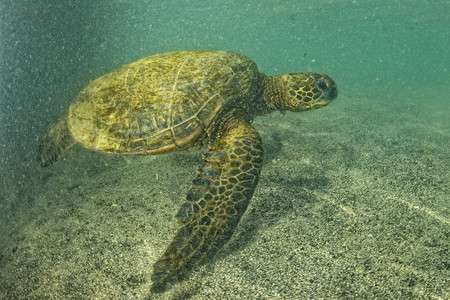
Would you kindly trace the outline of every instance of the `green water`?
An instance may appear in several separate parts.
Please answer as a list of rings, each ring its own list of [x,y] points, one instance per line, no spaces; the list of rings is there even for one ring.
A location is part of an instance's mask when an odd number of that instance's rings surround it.
[[[5,0],[0,3],[0,234],[0,266],[5,272],[0,272],[0,298],[79,297],[84,289],[86,298],[144,297],[148,291],[150,268],[154,260],[145,261],[147,249],[122,262],[126,266],[143,260],[146,267],[135,266],[121,279],[121,266],[106,272],[102,264],[92,269],[77,269],[77,262],[64,266],[62,256],[72,254],[87,266],[90,258],[106,261],[99,252],[83,257],[76,243],[53,248],[31,237],[53,236],[55,232],[70,235],[76,225],[80,232],[96,232],[95,224],[103,224],[93,209],[87,203],[100,203],[112,195],[145,197],[150,189],[155,197],[171,189],[172,182],[187,178],[173,196],[173,207],[164,209],[164,200],[133,204],[134,209],[111,212],[111,226],[118,226],[117,239],[146,239],[145,235],[134,237],[139,230],[127,229],[123,211],[135,218],[144,210],[158,211],[167,216],[157,222],[158,233],[169,226],[194,172],[199,155],[127,159],[102,155],[78,148],[69,153],[67,160],[51,169],[41,169],[34,158],[37,139],[52,120],[60,115],[88,82],[133,60],[158,53],[181,50],[227,50],[241,52],[254,60],[261,71],[269,75],[306,71],[323,72],[335,79],[339,89],[339,98],[326,108],[309,113],[281,115],[277,113],[256,120],[254,124],[264,140],[266,157],[260,185],[249,213],[234,244],[238,250],[226,252],[214,265],[217,271],[193,276],[195,282],[209,281],[192,291],[189,286],[174,293],[202,300],[209,293],[219,297],[207,288],[222,286],[224,291],[250,298],[258,292],[261,298],[337,298],[360,297],[445,299],[449,297],[450,167],[450,74],[450,0],[352,0],[146,1],[127,0],[81,1],[47,1]],[[172,233],[172,227],[157,241],[144,242],[165,247]],[[255,275],[240,279],[225,266]],[[136,181],[158,178],[158,184],[133,186]],[[90,222],[63,223],[75,215]],[[286,237],[286,244],[272,244],[278,234]],[[56,257],[39,260],[39,249]],[[142,226],[152,226],[148,214],[143,214]],[[119,179],[122,168],[130,177],[121,184]],[[284,267],[290,279],[275,276]],[[255,266],[247,257],[256,251]],[[266,268],[258,273],[258,257]],[[331,217],[323,211],[340,211]],[[277,252],[273,249],[288,249],[292,253]],[[124,258],[133,256],[123,248]],[[266,253],[279,253],[274,257],[266,257]],[[33,265],[41,265],[33,275]],[[79,273],[79,277],[69,273],[71,269]],[[279,206],[270,200],[280,198]],[[142,170],[149,163],[152,170]]]

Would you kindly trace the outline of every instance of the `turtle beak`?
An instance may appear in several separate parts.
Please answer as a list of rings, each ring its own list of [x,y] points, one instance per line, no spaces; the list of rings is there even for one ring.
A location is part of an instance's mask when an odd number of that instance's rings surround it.
[[[337,86],[333,79],[332,79],[326,75],[322,75],[321,77],[316,79],[316,86],[322,93],[322,94],[316,103],[319,106],[324,106],[328,104],[337,98],[338,94]]]

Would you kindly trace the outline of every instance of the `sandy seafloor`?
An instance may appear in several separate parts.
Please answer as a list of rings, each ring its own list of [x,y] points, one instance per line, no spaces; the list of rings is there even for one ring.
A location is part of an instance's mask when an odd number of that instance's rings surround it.
[[[423,104],[420,99],[445,97],[447,87],[440,91],[422,90],[392,93],[387,89],[379,96],[352,95],[344,90],[336,101],[323,109],[302,113],[274,114],[257,118],[253,124],[260,132],[265,145],[265,163],[257,190],[231,241],[211,260],[194,270],[184,283],[173,285],[167,293],[155,295],[149,292],[152,265],[168,243],[177,227],[174,216],[182,202],[200,158],[200,152],[141,157],[110,156],[88,151],[78,146],[68,152],[62,160],[51,168],[39,169],[31,204],[1,218],[0,299],[318,299],[450,299],[449,137],[448,102],[435,102],[433,106]]]

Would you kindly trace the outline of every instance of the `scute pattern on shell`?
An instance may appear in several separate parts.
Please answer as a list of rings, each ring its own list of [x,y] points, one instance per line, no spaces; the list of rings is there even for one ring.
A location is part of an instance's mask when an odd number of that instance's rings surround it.
[[[75,139],[89,149],[118,154],[154,154],[203,146],[206,141],[205,132],[216,115],[223,109],[238,109],[240,105],[235,105],[240,99],[251,99],[253,83],[259,78],[256,63],[241,54],[230,52],[182,51],[162,54],[144,58],[124,66],[91,82],[79,95],[69,109],[68,125]]]

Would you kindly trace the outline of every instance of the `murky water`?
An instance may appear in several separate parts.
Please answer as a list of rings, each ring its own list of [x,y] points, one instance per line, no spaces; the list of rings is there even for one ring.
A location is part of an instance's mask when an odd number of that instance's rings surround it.
[[[78,92],[92,80],[138,58],[164,52],[183,50],[229,50],[246,54],[258,64],[260,71],[270,75],[306,71],[326,73],[335,79],[339,88],[339,98],[326,108],[312,112],[261,117],[254,122],[264,141],[266,151],[262,177],[253,201],[228,249],[215,261],[194,272],[193,278],[171,292],[173,297],[192,295],[197,299],[239,294],[243,298],[288,298],[409,297],[448,299],[450,208],[449,202],[450,80],[449,72],[450,60],[450,2],[445,0],[347,1],[342,0],[294,1],[34,1],[5,1],[0,2],[0,203],[1,230],[0,265],[0,298],[84,297],[88,298],[145,297],[149,292],[151,266],[169,241],[176,226],[173,218],[194,175],[200,153],[159,157],[115,157],[93,153],[78,147],[54,168],[42,169],[35,159],[37,140],[47,126],[66,109]],[[98,211],[106,216],[108,226],[99,226],[105,223]],[[175,181],[179,189],[171,192]],[[103,245],[112,258],[102,252]],[[290,276],[282,276],[282,267]]]

